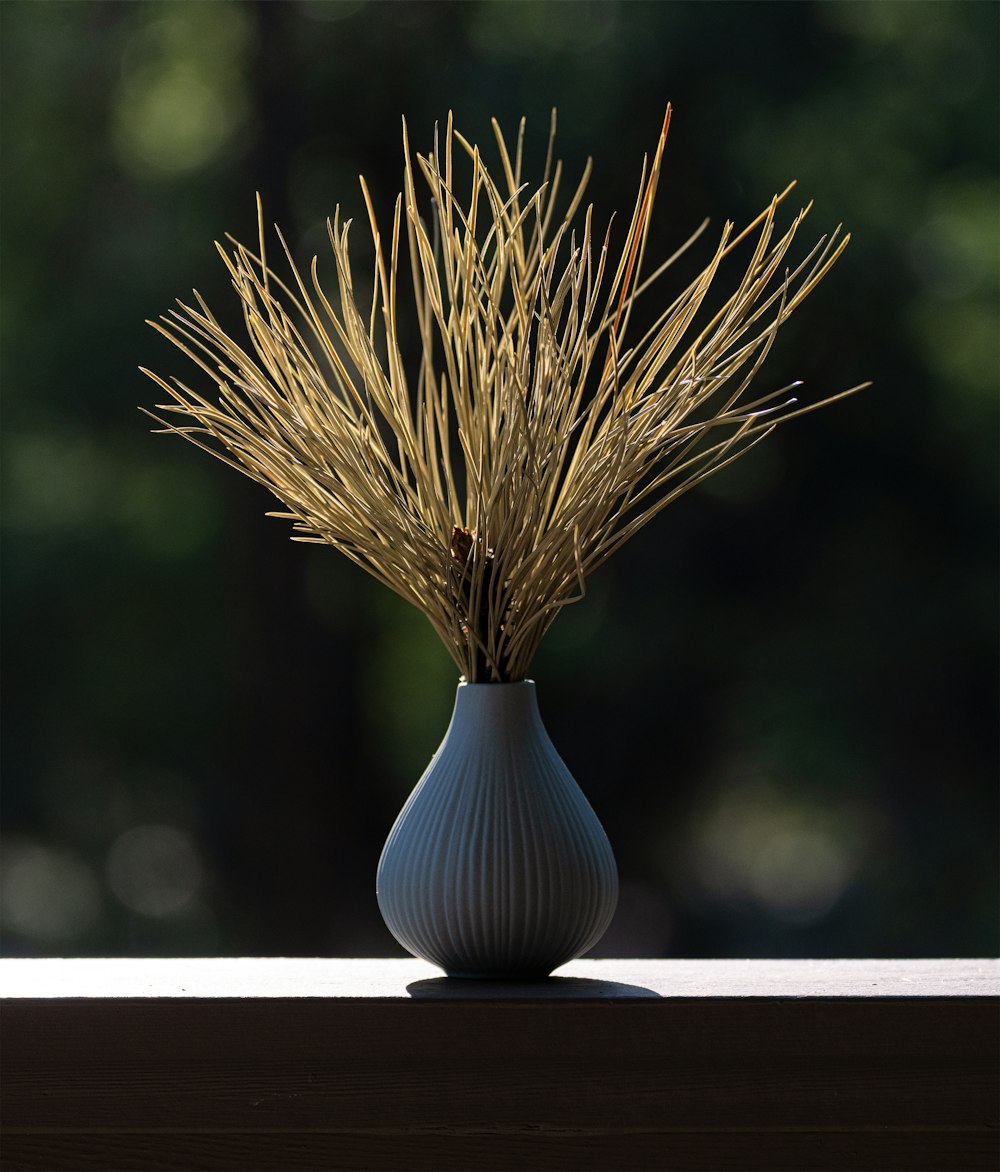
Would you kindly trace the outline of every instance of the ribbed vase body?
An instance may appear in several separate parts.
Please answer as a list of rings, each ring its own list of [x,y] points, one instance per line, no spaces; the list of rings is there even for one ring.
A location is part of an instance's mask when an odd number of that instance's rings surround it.
[[[460,684],[447,735],[390,832],[378,868],[377,893],[380,909],[390,931],[408,951],[443,968],[450,977],[537,978],[588,950],[606,930],[617,903],[618,881],[613,852],[599,821],[551,743],[539,716],[533,681],[506,684]]]

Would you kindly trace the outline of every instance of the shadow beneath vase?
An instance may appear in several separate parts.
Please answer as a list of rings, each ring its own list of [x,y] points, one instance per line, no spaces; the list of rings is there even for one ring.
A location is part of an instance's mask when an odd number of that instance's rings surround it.
[[[411,997],[420,999],[459,1000],[594,1000],[661,999],[661,994],[643,986],[604,980],[574,977],[551,977],[542,979],[508,980],[457,978],[444,977],[416,980],[405,987]]]

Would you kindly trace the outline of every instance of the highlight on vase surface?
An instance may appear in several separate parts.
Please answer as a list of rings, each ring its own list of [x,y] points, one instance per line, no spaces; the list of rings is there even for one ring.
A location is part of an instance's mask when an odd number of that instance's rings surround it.
[[[153,325],[194,361],[208,381],[202,389],[145,371],[170,397],[152,417],[272,490],[300,541],[328,543],[425,613],[469,684],[524,680],[537,647],[561,608],[583,597],[587,577],[666,505],[750,449],[781,423],[861,389],[857,386],[803,406],[786,387],[755,396],[748,392],[782,325],[835,263],[850,238],[837,230],[793,258],[792,247],[810,208],[777,225],[790,185],[741,230],[726,222],[702,272],[686,287],[668,291],[664,279],[673,263],[703,236],[705,223],[667,260],[648,266],[646,250],[670,117],[669,106],[652,158],[644,161],[628,225],[596,229],[585,199],[590,163],[568,195],[554,150],[555,114],[540,182],[523,176],[524,120],[510,145],[494,121],[494,164],[448,120],[426,156],[413,152],[403,123],[404,184],[389,217],[381,221],[362,178],[372,245],[361,277],[339,206],[328,223],[333,279],[321,274],[317,257],[303,273],[278,227],[279,264],[271,262],[261,202],[256,246],[218,246],[242,306],[246,338],[232,338],[197,292]],[[631,328],[636,303],[656,296],[662,306]],[[418,336],[412,366],[402,338]]]

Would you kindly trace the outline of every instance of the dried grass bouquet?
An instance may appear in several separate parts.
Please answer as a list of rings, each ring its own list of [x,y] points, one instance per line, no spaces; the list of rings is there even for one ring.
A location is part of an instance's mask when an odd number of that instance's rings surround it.
[[[669,107],[651,164],[646,159],[624,243],[613,251],[610,231],[595,239],[590,206],[581,212],[591,163],[565,207],[558,211],[562,169],[553,157],[554,113],[542,183],[535,187],[522,178],[523,119],[513,154],[494,120],[500,167],[491,174],[478,149],[448,123],[428,156],[412,155],[404,123],[404,183],[386,236],[361,179],[374,247],[372,280],[356,280],[339,206],[327,225],[337,284],[324,288],[314,257],[307,277],[297,268],[284,237],[276,230],[288,271],[283,279],[268,262],[260,201],[257,251],[231,240],[231,252],[218,245],[240,299],[249,343],[229,337],[198,293],[153,325],[196,363],[215,388],[214,398],[146,371],[171,398],[158,409],[181,419],[153,418],[270,488],[302,540],[333,545],[427,615],[468,683],[524,679],[542,637],[562,607],[582,597],[587,577],[670,502],[748,450],[777,425],[861,388],[800,407],[785,388],[748,400],[747,392],[781,326],[837,260],[849,238],[836,231],[790,268],[787,256],[808,207],[778,236],[774,220],[790,186],[740,233],[728,222],[708,264],[695,280],[672,298],[640,337],[629,331],[634,306],[706,227],[646,277],[641,276],[670,114]],[[705,303],[724,258],[755,233],[747,268],[712,310]],[[419,333],[421,354],[416,370],[408,369],[397,327],[403,311]],[[412,287],[413,305],[401,310],[401,284]]]

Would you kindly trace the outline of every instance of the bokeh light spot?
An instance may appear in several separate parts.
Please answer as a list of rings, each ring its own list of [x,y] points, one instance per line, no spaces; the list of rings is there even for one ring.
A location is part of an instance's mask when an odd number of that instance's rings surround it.
[[[209,473],[197,466],[162,459],[134,469],[125,479],[119,500],[120,518],[128,535],[140,551],[167,560],[180,560],[206,547],[221,528],[221,508],[216,488]]]
[[[863,862],[875,830],[863,810],[853,806],[847,810],[834,809],[785,791],[767,781],[754,780],[729,784],[704,811],[693,830],[693,872],[697,883],[709,897],[723,903],[751,902],[776,920],[802,926],[823,918],[846,892]]]
[[[0,876],[0,908],[4,929],[40,943],[56,944],[73,941],[85,936],[99,916],[101,908],[100,890],[96,879],[88,865],[70,852],[48,847],[30,840],[6,844]]]
[[[6,493],[5,522],[13,526],[39,530],[61,529],[90,521],[98,507],[100,491],[99,464],[94,444],[88,437],[53,431],[48,434],[27,433],[11,435],[7,437],[5,467]]]
[[[240,6],[223,0],[212,4],[149,5],[148,17],[133,36],[123,57],[122,73],[114,108],[113,141],[122,167],[141,177],[169,176],[198,170],[217,156],[245,121],[247,105],[245,63],[249,32],[247,17]]]
[[[190,836],[175,827],[159,824],[135,826],[119,836],[112,846],[107,862],[107,878],[113,892],[124,905],[140,914],[156,918],[174,916],[184,911],[201,887],[203,870],[199,854]]]

